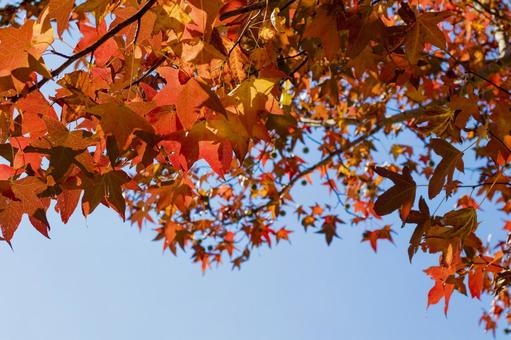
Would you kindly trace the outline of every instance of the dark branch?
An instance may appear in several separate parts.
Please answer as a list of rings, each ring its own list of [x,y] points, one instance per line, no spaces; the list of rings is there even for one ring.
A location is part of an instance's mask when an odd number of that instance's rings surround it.
[[[110,30],[93,44],[83,50],[78,52],[70,57],[62,64],[56,69],[51,72],[52,79],[54,78],[64,71],[68,67],[74,63],[74,62],[90,53],[92,53],[99,47],[126,27],[133,23],[137,21],[158,1],[156,0],[149,0],[139,11],[116,26]],[[34,91],[35,90],[40,88],[50,80],[50,78],[42,78],[39,82],[32,86],[26,91],[25,95]],[[18,100],[22,97],[19,95],[11,98],[13,102]]]

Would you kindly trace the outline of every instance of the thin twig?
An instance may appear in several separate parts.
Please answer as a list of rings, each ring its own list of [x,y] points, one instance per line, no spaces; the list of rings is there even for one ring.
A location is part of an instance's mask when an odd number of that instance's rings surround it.
[[[247,21],[242,30],[239,36],[232,47],[230,49],[228,52],[226,60],[227,59],[229,59],[231,55],[234,50],[241,42],[241,41],[247,30],[250,26],[252,22],[259,14],[259,12],[255,15],[250,17]]]
[[[288,74],[289,76],[293,76],[294,73],[298,71],[307,63],[308,59],[308,57],[306,56],[303,61]]]
[[[150,68],[139,77],[131,82],[130,84],[126,85],[124,89],[128,89],[131,86],[136,85],[138,84],[159,67],[165,60],[166,59],[165,56],[163,56],[157,60]]]
[[[244,7],[238,8],[228,12],[224,13],[219,17],[220,21],[222,21],[232,17],[258,10],[261,10],[267,6],[268,2],[276,2],[276,0],[269,0],[267,1],[263,1],[252,4]],[[280,8],[278,8],[282,11],[284,10],[297,0],[290,0]]]
[[[51,79],[57,76],[76,61],[94,51],[108,40],[124,29],[124,28],[137,21],[158,1],[156,0],[148,0],[146,4],[136,13],[110,30],[93,44],[69,57],[69,58],[56,69],[51,72],[51,78],[44,78],[29,88],[22,95],[18,95],[10,98],[12,102],[19,100],[22,96],[30,93],[40,88]]]

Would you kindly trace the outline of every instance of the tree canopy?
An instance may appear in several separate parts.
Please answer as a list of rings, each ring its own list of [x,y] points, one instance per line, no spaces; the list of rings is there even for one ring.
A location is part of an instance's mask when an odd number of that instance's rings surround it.
[[[65,224],[77,209],[87,217],[102,203],[140,228],[155,228],[155,239],[173,253],[188,252],[204,271],[214,262],[228,262],[237,268],[249,259],[252,249],[288,239],[296,226],[282,223],[284,214],[294,214],[305,229],[321,233],[329,245],[340,232],[340,224],[363,225],[362,238],[376,251],[379,240],[392,241],[394,229],[403,227],[411,233],[408,255],[411,260],[418,251],[435,255],[439,264],[424,270],[435,283],[428,294],[428,305],[444,301],[446,314],[453,291],[480,299],[481,294],[494,295],[494,301],[480,319],[486,329],[495,332],[498,320],[511,321],[510,271],[511,195],[511,49],[509,43],[511,4],[505,1],[487,0],[90,0],[25,0],[0,8],[0,180],[0,224],[3,240],[10,245],[24,215],[42,235],[49,237],[48,209],[56,209]],[[331,194],[320,202],[297,201],[296,194],[303,186],[322,188]],[[503,223],[489,226],[498,239],[484,242],[479,221],[496,212]],[[392,226],[385,215],[396,215],[402,222]]]

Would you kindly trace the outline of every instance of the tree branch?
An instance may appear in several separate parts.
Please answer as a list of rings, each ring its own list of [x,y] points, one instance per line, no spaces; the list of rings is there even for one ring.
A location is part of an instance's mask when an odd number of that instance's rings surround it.
[[[331,119],[327,119],[325,120],[302,117],[298,120],[304,124],[316,127],[333,127],[339,125],[361,125],[362,121],[360,119],[350,118],[340,118],[339,120]],[[405,111],[399,114],[384,118],[382,121],[385,125],[387,125],[400,122],[419,117],[424,111],[420,108]],[[443,101],[436,101],[430,105],[438,104]]]
[[[149,69],[144,72],[141,76],[134,80],[124,87],[124,89],[127,89],[134,85],[136,85],[142,81],[154,71],[166,60],[165,55],[161,57],[149,68]]]
[[[422,114],[422,109],[410,109],[412,110],[405,111],[399,114],[384,118],[372,129],[367,133],[345,144],[339,149],[332,152],[327,156],[318,162],[296,174],[290,181],[279,190],[278,195],[279,199],[283,198],[299,180],[315,171],[317,169],[329,163],[337,156],[347,151],[353,147],[363,142],[378,132],[386,126],[418,117]],[[270,206],[275,203],[275,200],[271,200],[247,213],[244,217],[252,216],[254,214]]]
[[[74,63],[74,62],[88,54],[94,52],[99,47],[126,27],[133,23],[138,21],[158,0],[148,0],[144,6],[136,13],[110,30],[94,43],[85,49],[78,52],[71,56],[62,64],[56,69],[51,72],[51,78],[44,78],[29,88],[23,95],[25,95],[32,92],[37,89],[41,88],[45,84],[52,78],[54,78],[64,71],[68,67]],[[18,95],[10,98],[14,102],[20,99],[22,95]]]

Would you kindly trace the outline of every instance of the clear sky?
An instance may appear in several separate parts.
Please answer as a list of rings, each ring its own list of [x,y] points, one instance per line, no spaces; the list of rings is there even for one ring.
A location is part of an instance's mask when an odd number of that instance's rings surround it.
[[[14,253],[6,245],[0,247],[3,271],[0,283],[0,301],[1,339],[11,340],[172,339],[264,340],[357,339],[418,339],[490,339],[477,324],[484,303],[454,293],[448,317],[444,317],[441,304],[426,309],[426,295],[433,282],[421,272],[423,268],[433,262],[431,257],[419,255],[412,265],[407,262],[406,246],[410,231],[405,228],[394,246],[383,242],[378,254],[374,254],[367,243],[360,243],[361,228],[344,226],[339,230],[342,240],[335,240],[328,248],[321,235],[305,234],[300,226],[292,236],[292,244],[282,243],[270,251],[254,251],[252,258],[240,271],[232,271],[228,264],[201,275],[200,266],[190,263],[188,254],[175,258],[170,253],[162,254],[160,243],[150,241],[153,234],[149,230],[140,234],[137,229],[121,222],[114,212],[101,208],[87,220],[77,215],[65,226],[52,214],[52,241],[42,237],[25,221],[14,239]]]
[[[58,220],[55,213],[49,214],[52,225],[51,240],[44,239],[25,219],[13,240],[14,252],[6,245],[0,244],[0,258],[2,262],[2,278],[0,282],[0,340],[133,340],[145,339],[280,340],[338,340],[409,340],[490,339],[477,324],[483,307],[488,307],[488,301],[480,302],[457,294],[453,295],[448,317],[443,316],[443,303],[426,309],[426,295],[433,282],[421,270],[436,263],[436,256],[418,255],[413,264],[409,264],[406,250],[412,227],[397,231],[396,246],[386,242],[379,244],[379,254],[374,254],[367,243],[360,243],[363,227],[341,226],[339,233],[343,240],[337,239],[327,248],[322,235],[306,234],[294,217],[287,217],[287,225],[294,230],[291,244],[284,242],[270,250],[254,250],[250,261],[243,266],[241,271],[232,271],[229,264],[213,269],[202,275],[199,265],[191,264],[188,253],[175,258],[170,253],[162,254],[161,243],[151,242],[154,233],[148,228],[141,234],[136,228],[123,223],[115,213],[100,207],[87,221],[77,213],[66,226]],[[299,193],[308,205],[324,197],[324,191],[310,188]],[[60,61],[48,60],[49,67],[54,68]]]

